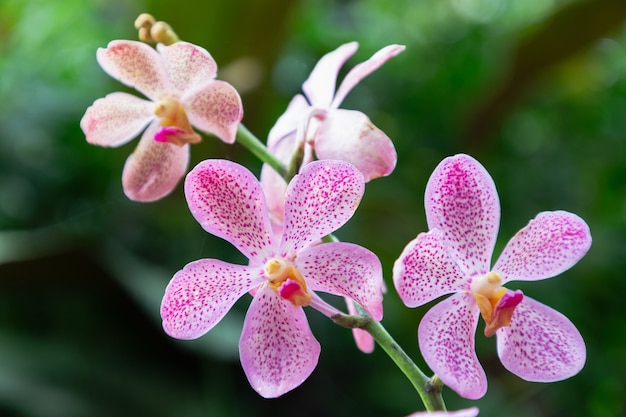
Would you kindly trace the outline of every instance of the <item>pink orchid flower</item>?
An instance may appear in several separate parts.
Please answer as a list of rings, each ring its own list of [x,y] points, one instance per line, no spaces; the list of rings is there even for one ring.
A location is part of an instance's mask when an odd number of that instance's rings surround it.
[[[247,169],[233,162],[222,160],[203,161],[189,173],[185,181],[185,193],[191,213],[206,231],[230,242],[250,260],[249,265],[236,265],[213,259],[203,259],[190,263],[174,275],[166,290],[161,309],[164,330],[174,338],[192,339],[202,336],[217,324],[240,297],[249,292],[255,294],[247,313],[239,345],[241,364],[251,385],[263,398],[277,397],[299,386],[312,372],[318,361],[321,347],[312,334],[302,307],[310,306],[330,317],[340,312],[322,300],[315,292],[320,291],[351,298],[357,302],[376,320],[382,320],[382,267],[376,255],[361,246],[344,242],[334,242],[311,245],[346,223],[356,210],[364,191],[363,175],[353,166],[342,161],[319,161],[309,164],[290,182],[285,199],[285,222],[280,242],[274,235],[260,183]]]
[[[394,284],[403,302],[409,307],[421,306],[445,294],[454,294],[437,304],[425,314],[418,328],[419,346],[426,362],[445,384],[465,398],[478,399],[486,393],[487,379],[475,353],[474,336],[480,314],[485,321],[485,336],[496,334],[498,355],[505,368],[527,381],[550,382],[568,378],[579,372],[585,364],[586,352],[582,337],[573,324],[562,314],[516,291],[507,290],[503,285],[514,280],[531,281],[546,279],[562,273],[578,262],[590,248],[591,238],[587,224],[579,216],[563,211],[541,212],[510,240],[491,269],[490,264],[499,226],[500,214],[499,200],[493,180],[481,164],[469,156],[461,154],[444,159],[429,178],[425,194],[425,208],[429,232],[420,234],[406,246],[393,268]]]
[[[199,142],[201,138],[192,127],[214,135],[227,143],[234,143],[238,125],[244,115],[239,93],[230,84],[215,79],[217,72],[217,65],[209,53],[201,47],[185,42],[177,42],[170,46],[158,45],[158,51],[143,42],[116,40],[97,50],[97,59],[102,68],[111,76],[143,93],[149,100],[121,92],[113,93],[95,101],[87,110],[80,123],[88,143],[108,147],[116,147],[127,143],[144,130],[141,140],[126,162],[122,176],[124,192],[132,200],[145,202],[158,200],[171,192],[186,172],[189,160],[189,144]]]
[[[465,409],[456,411],[446,411],[424,412],[418,412],[411,414],[406,417],[476,417],[479,413],[479,408],[475,407]]]
[[[343,45],[321,58],[302,87],[305,96],[298,94],[293,98],[284,114],[277,120],[268,137],[268,149],[288,161],[298,147],[305,146],[305,163],[311,160],[313,148],[318,159],[332,159],[350,162],[362,172],[366,181],[390,174],[395,167],[397,158],[396,152],[392,142],[387,135],[375,126],[366,115],[358,111],[339,109],[339,105],[356,84],[406,48],[401,45],[390,45],[380,50],[369,59],[355,66],[346,76],[335,92],[338,73],[342,65],[357,51],[358,42],[351,42]]]

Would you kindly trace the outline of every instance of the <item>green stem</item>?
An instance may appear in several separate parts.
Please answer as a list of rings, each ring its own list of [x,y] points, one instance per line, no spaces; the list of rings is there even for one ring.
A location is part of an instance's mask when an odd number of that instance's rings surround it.
[[[412,384],[421,398],[427,411],[437,411],[446,410],[445,404],[442,397],[443,382],[435,375],[431,378],[424,374],[387,331],[380,322],[375,321],[369,317],[339,314],[332,317],[334,322],[345,327],[352,328],[360,328],[368,332],[394,362],[402,371]]]
[[[325,236],[320,240],[325,243],[336,242],[340,241],[332,234],[330,234]]]
[[[283,177],[287,174],[287,170],[284,164],[276,158],[258,138],[246,128],[243,124],[239,124],[237,134],[236,141],[245,147],[263,162],[269,165],[278,173]]]

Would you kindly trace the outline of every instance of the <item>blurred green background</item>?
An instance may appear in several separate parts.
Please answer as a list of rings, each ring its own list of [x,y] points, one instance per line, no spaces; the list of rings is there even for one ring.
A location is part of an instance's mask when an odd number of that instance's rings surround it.
[[[245,296],[216,328],[196,341],[176,341],[166,336],[160,328],[159,303],[171,275],[191,260],[209,256],[243,264],[244,258],[230,245],[205,233],[189,214],[180,187],[170,196],[151,205],[127,201],[121,189],[120,170],[136,142],[112,150],[87,145],[78,124],[85,110],[95,99],[117,90],[131,91],[106,75],[95,62],[95,51],[113,39],[137,39],[132,21],[143,11],[170,22],[181,38],[208,48],[220,66],[219,76],[242,90],[246,126],[263,139],[319,58],[346,41],[359,40],[361,48],[345,67],[350,68],[389,43],[406,44],[407,50],[362,82],[341,107],[362,110],[393,139],[400,158],[392,176],[371,182],[356,216],[336,234],[341,239],[367,246],[381,257],[389,289],[383,323],[424,370],[416,343],[416,326],[428,306],[412,310],[403,307],[391,285],[391,266],[407,242],[426,229],[422,198],[427,178],[441,159],[457,152],[470,153],[483,163],[494,179],[501,199],[502,219],[496,256],[510,237],[540,211],[562,209],[576,213],[588,221],[595,241],[586,258],[556,279],[508,285],[564,313],[578,326],[588,346],[588,361],[580,375],[551,385],[525,382],[503,369],[496,355],[494,339],[485,339],[479,324],[476,349],[490,381],[487,395],[478,401],[463,400],[446,388],[443,395],[450,410],[478,405],[482,416],[626,416],[626,308],[619,299],[626,293],[626,12],[624,0],[351,0],[212,0],[145,1],[107,0],[0,0],[0,416],[46,417],[159,416],[404,416],[423,407],[410,384],[379,347],[371,356],[358,352],[349,331],[334,325],[314,310],[306,311],[314,333],[323,346],[319,366],[301,387],[276,400],[264,400],[249,387],[238,361],[237,343],[249,298]],[[192,165],[207,157],[230,158],[260,172],[260,164],[245,149],[208,137],[192,150]]]

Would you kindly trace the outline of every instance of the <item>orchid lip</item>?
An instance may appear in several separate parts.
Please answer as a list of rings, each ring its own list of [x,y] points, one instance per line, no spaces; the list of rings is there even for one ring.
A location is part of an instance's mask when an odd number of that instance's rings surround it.
[[[472,281],[470,288],[475,301],[486,324],[484,332],[487,337],[493,336],[497,330],[503,327],[509,326],[516,307],[522,300],[523,296],[522,292],[518,290],[513,292],[501,286],[502,279],[497,272],[489,272],[487,274],[475,277]]]
[[[264,268],[269,287],[273,289],[276,294],[292,303],[295,307],[308,306],[311,301],[311,295],[307,290],[306,283],[303,277],[297,269],[289,262],[284,260],[273,258],[266,263]]]
[[[162,127],[155,136],[155,140],[159,142],[168,142],[180,146],[190,143],[190,144],[199,143],[202,137],[194,131],[190,123],[183,106],[178,100],[171,98],[165,98],[155,103],[153,111],[159,122]]]

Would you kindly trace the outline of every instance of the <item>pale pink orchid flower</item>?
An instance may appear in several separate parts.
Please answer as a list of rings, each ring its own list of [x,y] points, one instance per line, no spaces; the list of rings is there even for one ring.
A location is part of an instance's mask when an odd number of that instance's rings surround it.
[[[385,133],[376,127],[366,115],[359,111],[339,109],[341,103],[354,86],[389,60],[405,49],[403,45],[389,45],[376,52],[370,59],[357,65],[349,71],[338,88],[336,89],[337,76],[342,66],[358,49],[358,42],[350,42],[323,56],[314,68],[302,87],[304,94],[296,95],[270,131],[267,144],[270,151],[276,154],[283,162],[287,163],[299,147],[305,147],[304,165],[313,158],[313,149],[317,159],[330,159],[347,161],[356,166],[364,175],[366,182],[379,177],[389,175],[396,166],[397,156],[393,143]]]
[[[590,248],[592,240],[588,226],[580,217],[565,211],[541,212],[508,242],[492,268],[490,266],[500,221],[500,205],[494,182],[483,166],[470,156],[460,154],[443,160],[430,177],[425,192],[425,208],[429,232],[420,234],[407,245],[393,266],[393,281],[401,299],[409,307],[421,306],[445,294],[454,294],[437,304],[425,314],[418,328],[418,342],[425,361],[444,383],[464,398],[480,399],[487,390],[487,378],[475,352],[475,336],[479,315],[485,320],[485,336],[496,335],[498,355],[505,368],[527,381],[550,382],[566,379],[578,373],[584,365],[586,357],[585,344],[576,327],[562,314],[516,291],[508,290],[503,285],[512,281],[534,281],[554,277],[575,265]]]
[[[193,128],[212,134],[227,143],[234,143],[238,125],[243,116],[243,108],[239,94],[230,84],[216,79],[217,66],[211,55],[203,48],[186,42],[177,42],[169,46],[158,44],[157,50],[141,42],[126,40],[114,40],[105,48],[99,48],[96,56],[100,65],[108,74],[145,95],[147,100],[124,92],[115,92],[95,101],[87,110],[80,123],[88,143],[106,147],[116,147],[124,144],[143,132],[140,142],[125,163],[122,178],[124,193],[132,200],[146,202],[158,200],[171,193],[187,170],[189,159],[189,144],[200,142],[201,137]]]
[[[186,177],[184,188],[191,213],[206,231],[230,242],[249,259],[249,265],[236,265],[213,259],[203,259],[190,263],[176,273],[167,287],[161,307],[164,331],[172,337],[180,339],[196,339],[213,328],[225,315],[240,297],[252,292],[253,299],[245,318],[239,349],[242,366],[251,386],[262,396],[268,398],[277,397],[299,386],[315,370],[321,347],[311,332],[302,306],[310,306],[330,317],[340,312],[315,294],[319,291],[354,299],[376,320],[382,320],[382,266],[374,253],[360,246],[344,242],[314,243],[339,228],[352,217],[364,193],[364,178],[353,165],[340,161],[316,161],[306,166],[288,185],[285,201],[285,220],[280,241],[274,234],[260,183],[249,170],[238,164],[224,160],[207,160],[197,165]]]
[[[476,407],[469,408],[456,411],[446,411],[424,412],[416,412],[411,414],[405,417],[476,417],[479,413],[479,409]]]

